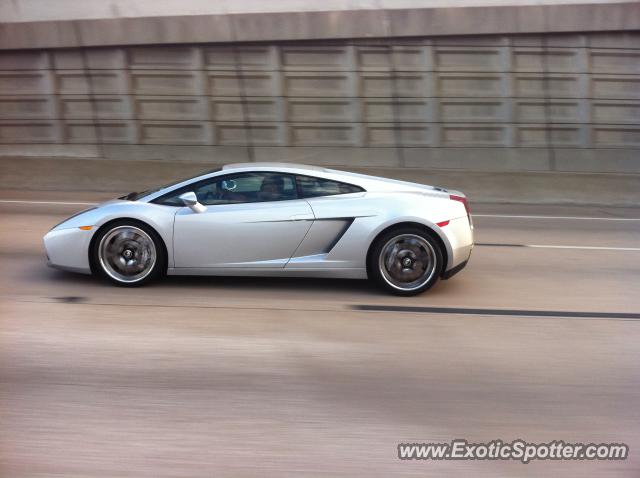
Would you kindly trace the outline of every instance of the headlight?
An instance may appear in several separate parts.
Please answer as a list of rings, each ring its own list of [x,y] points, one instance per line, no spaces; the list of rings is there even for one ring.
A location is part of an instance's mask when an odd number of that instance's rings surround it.
[[[84,213],[97,209],[97,207],[91,207],[86,209],[85,209],[65,219],[51,228],[51,230],[52,230],[63,224],[68,221]]]

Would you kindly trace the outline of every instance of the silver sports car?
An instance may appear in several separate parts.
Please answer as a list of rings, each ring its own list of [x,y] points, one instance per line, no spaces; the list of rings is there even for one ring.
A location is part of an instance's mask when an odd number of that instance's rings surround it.
[[[449,278],[466,265],[473,247],[473,225],[466,197],[461,193],[430,186],[310,166],[276,163],[230,164],[218,170],[142,193],[132,193],[76,214],[56,226],[43,237],[49,265],[66,270],[100,275],[118,285],[137,286],[166,274],[205,275],[302,276],[370,279],[397,295],[414,295],[429,289],[441,278]]]

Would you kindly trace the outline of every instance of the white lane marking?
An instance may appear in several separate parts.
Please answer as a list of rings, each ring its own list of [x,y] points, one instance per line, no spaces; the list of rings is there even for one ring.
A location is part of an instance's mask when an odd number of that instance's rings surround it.
[[[14,200],[0,199],[0,203],[5,203],[28,204],[32,204],[55,205],[95,205],[99,203],[91,202],[78,202],[56,201],[36,201]]]
[[[579,246],[557,245],[540,245],[533,244],[529,245],[523,245],[524,247],[535,248],[561,249],[568,249],[591,250],[600,250],[633,251],[640,251],[640,247],[619,247],[597,246]]]
[[[528,248],[558,249],[592,250],[630,251],[640,251],[640,247],[624,247],[602,246],[584,246],[562,245],[527,244],[499,243],[476,243],[476,246],[493,247],[505,247]]]
[[[640,221],[640,218],[620,218],[598,217],[570,216],[554,216],[532,215],[507,215],[485,214],[472,214],[472,218],[478,217],[499,218],[528,219],[548,219],[571,220],[593,220],[616,221]]]

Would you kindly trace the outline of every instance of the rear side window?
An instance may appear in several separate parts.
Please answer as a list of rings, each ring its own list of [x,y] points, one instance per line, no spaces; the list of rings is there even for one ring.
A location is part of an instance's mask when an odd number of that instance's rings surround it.
[[[320,178],[308,176],[302,176],[298,175],[296,178],[300,194],[302,198],[309,198],[363,192],[366,190],[358,186],[346,183]]]

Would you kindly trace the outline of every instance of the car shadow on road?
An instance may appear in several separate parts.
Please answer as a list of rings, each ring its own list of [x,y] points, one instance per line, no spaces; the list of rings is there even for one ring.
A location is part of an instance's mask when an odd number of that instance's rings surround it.
[[[164,289],[171,290],[182,290],[210,291],[218,293],[229,291],[236,293],[265,292],[271,292],[275,294],[292,293],[298,294],[303,293],[310,297],[314,295],[338,295],[361,294],[374,296],[385,295],[383,291],[367,280],[360,280],[321,278],[263,277],[209,276],[184,276],[168,276],[133,290],[142,292],[146,290],[155,291]],[[103,279],[90,275],[81,274],[46,268],[44,280],[69,287],[91,287],[120,289],[125,290],[130,288],[116,286]],[[32,275],[42,277],[42,271],[40,270]]]
[[[383,293],[367,280],[332,279],[328,278],[259,277],[213,276],[169,276],[152,285],[160,287],[165,286],[181,288],[201,289],[206,288],[211,289],[227,289],[252,291],[256,290],[269,291],[280,293],[289,291],[326,294],[331,293],[369,293],[375,295]]]

